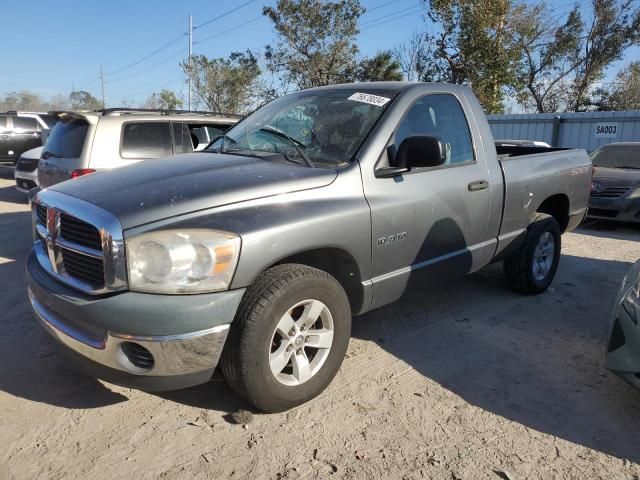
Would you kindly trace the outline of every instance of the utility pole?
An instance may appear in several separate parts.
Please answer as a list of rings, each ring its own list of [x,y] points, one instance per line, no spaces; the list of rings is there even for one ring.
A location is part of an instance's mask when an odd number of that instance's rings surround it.
[[[192,45],[192,35],[193,31],[192,20],[192,16],[193,15],[189,14],[188,29],[188,43],[189,41],[188,50],[188,71],[189,69],[188,78],[188,110],[191,111],[192,95],[191,69]]]
[[[105,102],[104,85],[104,77],[103,68],[101,65],[100,70],[101,89],[102,103],[102,107],[104,110],[105,106]]]

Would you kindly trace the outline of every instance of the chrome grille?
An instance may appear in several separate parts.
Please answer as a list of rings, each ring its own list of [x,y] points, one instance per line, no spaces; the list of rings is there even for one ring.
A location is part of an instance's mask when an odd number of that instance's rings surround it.
[[[598,191],[592,191],[589,195],[593,198],[618,198],[624,195],[629,189],[629,187],[608,187]]]
[[[61,212],[60,219],[60,236],[64,239],[100,252],[102,248],[100,233],[95,227],[85,222],[63,212]]]
[[[34,246],[34,251],[41,266],[50,274],[64,283],[91,294],[97,294],[122,290],[126,289],[126,261],[124,255],[124,245],[120,223],[112,214],[88,202],[53,191],[43,190],[37,194],[33,200],[32,216],[37,240]]]
[[[72,251],[63,247],[62,250],[62,260],[65,272],[70,275],[95,285],[104,286],[104,267],[103,260]]]
[[[39,222],[46,227],[47,210],[46,206],[45,206],[41,204],[36,204],[36,212]]]

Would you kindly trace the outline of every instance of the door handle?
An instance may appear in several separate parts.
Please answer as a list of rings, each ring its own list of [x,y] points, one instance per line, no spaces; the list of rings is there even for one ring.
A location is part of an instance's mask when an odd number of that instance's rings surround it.
[[[479,181],[475,181],[468,184],[468,189],[470,192],[483,190],[488,188],[490,186],[489,185],[488,181],[484,180],[477,180]]]

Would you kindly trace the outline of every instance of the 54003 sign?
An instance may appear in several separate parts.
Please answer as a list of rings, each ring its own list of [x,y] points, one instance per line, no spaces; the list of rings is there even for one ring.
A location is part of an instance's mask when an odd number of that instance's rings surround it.
[[[615,138],[617,135],[618,123],[597,123],[595,126],[595,138]]]

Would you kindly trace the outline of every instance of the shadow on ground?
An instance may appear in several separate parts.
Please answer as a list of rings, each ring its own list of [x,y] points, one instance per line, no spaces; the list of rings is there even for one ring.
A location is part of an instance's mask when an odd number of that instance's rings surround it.
[[[0,202],[4,202],[18,204],[24,204],[25,206],[28,204],[28,200],[27,195],[19,191],[13,186],[9,186],[0,188]]]
[[[126,400],[123,396],[112,392],[95,380],[66,366],[64,359],[55,353],[46,336],[37,325],[29,306],[24,273],[24,261],[31,244],[31,219],[29,211],[0,214],[0,289],[2,293],[0,308],[2,312],[0,323],[0,390],[13,395],[31,400],[69,408],[89,408],[107,405]]]
[[[640,463],[640,393],[603,368],[610,313],[620,282],[630,263],[598,260],[564,255],[561,260],[559,274],[549,292],[533,297],[523,297],[507,291],[498,265],[425,295],[413,295],[398,303],[370,313],[356,320],[353,330],[354,337],[373,341],[421,373],[474,405],[526,426],[614,456]]]
[[[246,410],[258,413],[253,406],[233,394],[220,373],[216,372],[213,380],[206,384],[186,389],[166,392],[153,392],[154,394],[163,399],[194,407],[223,412],[234,412],[240,410]],[[225,420],[229,421],[228,415],[224,415]]]
[[[640,223],[625,223],[602,220],[598,220],[586,219],[580,226],[576,232],[582,234],[603,238],[614,238],[618,239],[640,241]]]

